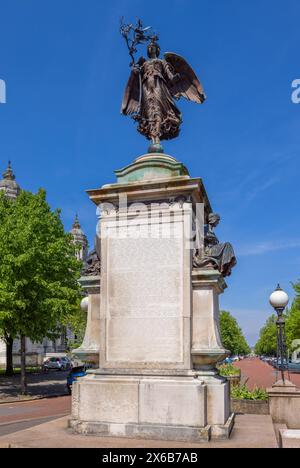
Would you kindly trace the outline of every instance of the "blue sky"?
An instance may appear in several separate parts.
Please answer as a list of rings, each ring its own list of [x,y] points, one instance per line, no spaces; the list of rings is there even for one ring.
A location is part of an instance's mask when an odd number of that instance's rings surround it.
[[[200,77],[208,97],[204,107],[181,101],[184,121],[180,138],[165,144],[165,151],[185,163],[194,177],[202,177],[214,210],[221,214],[222,220],[217,232],[219,239],[233,242],[239,262],[228,282],[229,287],[221,299],[222,308],[229,310],[237,317],[251,345],[255,342],[260,328],[271,311],[267,298],[278,282],[292,295],[291,282],[300,278],[299,158],[300,154],[300,106],[291,102],[291,82],[300,77],[299,47],[300,39],[300,4],[298,0],[281,1],[275,0],[174,0],[170,1],[104,0],[0,0],[1,30],[0,78],[7,83],[7,103],[0,106],[0,171],[4,170],[8,159],[12,160],[17,179],[23,188],[34,191],[41,187],[46,188],[51,207],[60,207],[66,228],[70,229],[76,210],[91,243],[95,232],[95,210],[84,191],[114,181],[113,171],[128,164],[136,157],[146,152],[148,142],[135,131],[132,121],[121,116],[119,112],[123,92],[129,73],[129,57],[118,31],[121,15],[130,21],[139,16],[159,32],[162,51],[173,51],[185,56]]]

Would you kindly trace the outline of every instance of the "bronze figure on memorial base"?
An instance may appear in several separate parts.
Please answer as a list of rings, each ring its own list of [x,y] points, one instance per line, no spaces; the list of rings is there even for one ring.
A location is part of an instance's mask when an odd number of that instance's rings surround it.
[[[150,35],[151,28],[143,28],[142,23],[139,19],[137,26],[121,24],[121,32],[126,41],[132,61],[130,77],[124,95],[121,111],[123,115],[130,115],[137,123],[139,132],[152,142],[148,152],[164,152],[160,141],[174,139],[179,135],[182,119],[182,115],[176,103],[181,97],[199,104],[203,103],[206,98],[203,88],[193,70],[184,58],[174,53],[164,53],[164,59],[160,59],[161,50],[158,41],[158,35]],[[137,45],[148,43],[147,50],[148,59],[141,57],[136,63],[134,55],[137,51]]]

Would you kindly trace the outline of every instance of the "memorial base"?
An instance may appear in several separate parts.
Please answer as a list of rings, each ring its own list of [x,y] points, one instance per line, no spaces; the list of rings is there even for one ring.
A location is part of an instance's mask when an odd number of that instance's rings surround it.
[[[70,425],[74,432],[79,434],[115,437],[197,442],[229,438],[234,422],[234,417],[231,413],[227,403],[229,388],[228,382],[218,377],[209,376],[203,378],[196,373],[188,370],[185,376],[116,375],[101,374],[99,370],[97,374],[91,374],[74,384],[73,393],[72,416]]]
[[[77,352],[89,355],[98,351],[99,369],[74,383],[71,426],[76,433],[118,437],[196,442],[229,438],[234,420],[230,407],[229,383],[217,373],[215,366],[229,354],[222,344],[219,326],[219,296],[227,288],[222,273],[212,268],[193,268],[193,252],[197,246],[192,240],[197,238],[202,251],[203,245],[202,222],[207,224],[212,210],[202,180],[191,178],[183,164],[169,155],[152,154],[142,156],[129,166],[116,172],[117,182],[88,192],[91,200],[100,208],[101,214],[99,229],[101,233],[101,274],[94,291],[94,280],[90,279],[84,287],[89,296],[89,305],[87,331],[83,345]]]

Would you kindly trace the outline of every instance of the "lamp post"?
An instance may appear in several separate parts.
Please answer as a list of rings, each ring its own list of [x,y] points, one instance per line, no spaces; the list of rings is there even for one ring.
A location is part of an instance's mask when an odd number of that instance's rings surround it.
[[[284,371],[288,369],[288,359],[286,342],[285,323],[285,319],[283,314],[286,307],[288,305],[289,299],[288,295],[281,288],[279,284],[275,291],[271,295],[269,300],[271,305],[275,310],[277,314],[278,318],[276,322],[277,334],[277,367],[281,372],[282,380],[285,384],[285,378]]]

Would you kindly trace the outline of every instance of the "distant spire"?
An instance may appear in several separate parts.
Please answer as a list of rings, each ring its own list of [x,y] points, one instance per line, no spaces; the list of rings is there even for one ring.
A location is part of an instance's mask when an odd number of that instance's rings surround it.
[[[15,176],[12,169],[11,165],[11,161],[8,162],[8,166],[7,168],[3,174],[3,178],[0,182],[0,191],[4,191],[6,197],[10,199],[15,200],[19,194],[20,194],[21,190],[19,186],[15,180]]]
[[[3,179],[6,180],[15,180],[15,176],[12,170],[11,163],[11,161],[8,161],[8,166],[6,170],[3,174]]]
[[[81,226],[79,222],[78,213],[76,213],[75,219],[73,225],[73,229],[81,229]]]
[[[88,243],[87,238],[82,229],[79,220],[77,212],[75,218],[72,228],[73,229],[69,232],[71,233],[73,237],[74,243],[81,246],[80,252],[76,255],[79,260],[81,260],[85,261],[86,258],[88,253]]]

